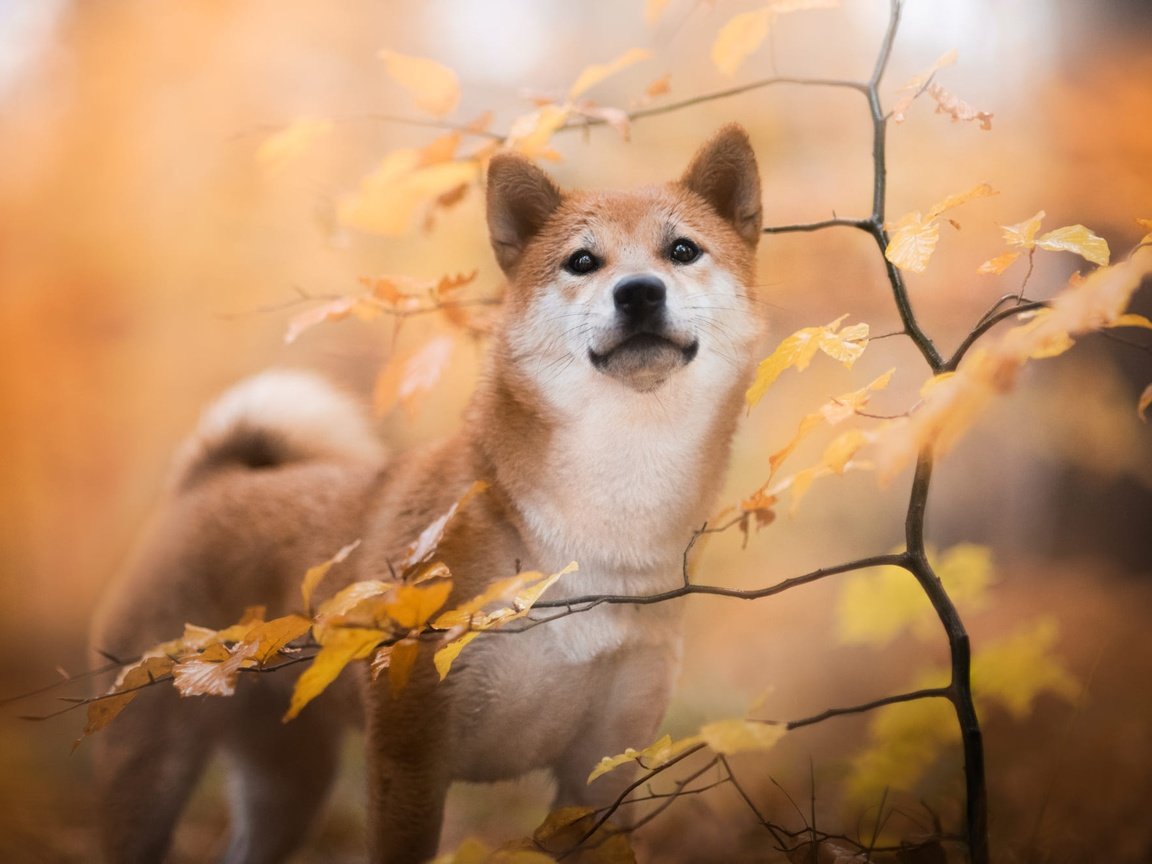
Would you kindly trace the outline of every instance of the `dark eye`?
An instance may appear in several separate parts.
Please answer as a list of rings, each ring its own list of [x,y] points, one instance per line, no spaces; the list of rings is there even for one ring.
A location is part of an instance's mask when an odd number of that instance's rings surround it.
[[[572,274],[581,275],[590,273],[598,269],[601,263],[599,259],[589,251],[585,249],[581,249],[571,255],[564,265],[565,269]]]
[[[671,258],[678,263],[686,264],[694,261],[700,256],[701,252],[700,248],[693,242],[685,238],[679,238],[672,243],[669,253]]]

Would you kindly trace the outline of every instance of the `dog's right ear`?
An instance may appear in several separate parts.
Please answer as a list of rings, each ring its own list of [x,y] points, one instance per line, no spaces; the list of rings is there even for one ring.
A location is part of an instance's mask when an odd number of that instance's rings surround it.
[[[547,219],[562,201],[562,195],[548,175],[526,158],[512,152],[494,155],[489,164],[487,184],[487,218],[491,243],[498,262],[506,274],[510,274],[528,243],[539,231]]]

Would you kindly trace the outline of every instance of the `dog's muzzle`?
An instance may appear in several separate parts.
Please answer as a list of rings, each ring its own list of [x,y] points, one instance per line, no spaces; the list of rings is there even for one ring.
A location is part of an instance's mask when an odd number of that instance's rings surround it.
[[[677,338],[669,326],[666,303],[667,290],[664,281],[654,275],[644,274],[622,278],[613,288],[613,299],[616,312],[612,335],[606,345],[597,349],[589,348],[589,357],[595,368],[641,392],[653,390],[677,370],[691,362],[698,352],[699,344],[695,339]]]

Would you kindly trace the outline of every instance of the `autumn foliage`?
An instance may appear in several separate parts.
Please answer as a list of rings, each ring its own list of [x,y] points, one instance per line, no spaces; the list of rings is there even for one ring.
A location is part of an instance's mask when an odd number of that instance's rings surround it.
[[[579,567],[578,561],[558,573],[522,572],[496,583],[483,593],[449,609],[452,575],[436,557],[437,545],[454,514],[486,490],[478,482],[420,536],[389,580],[354,582],[317,605],[314,593],[356,548],[352,543],[302,574],[298,612],[269,620],[258,607],[222,630],[192,624],[138,658],[111,658],[117,676],[102,694],[77,700],[87,715],[82,737],[106,728],[147,687],[174,686],[183,697],[228,698],[248,675],[300,673],[283,721],[290,722],[353,662],[364,662],[397,692],[406,687],[420,644],[433,644],[441,679],[474,639],[533,626],[604,603],[663,602],[697,594],[757,601],[837,574],[832,641],[864,655],[895,643],[929,646],[945,630],[950,656],[915,670],[900,692],[807,716],[777,717],[767,696],[752,700],[745,711],[699,723],[684,735],[669,734],[590,764],[589,782],[608,771],[638,770],[640,779],[606,811],[556,811],[529,836],[496,848],[474,839],[439,859],[445,864],[634,861],[626,814],[641,826],[681,800],[723,784],[733,788],[764,830],[764,845],[795,861],[988,861],[982,767],[977,720],[999,710],[1023,720],[1042,697],[1078,704],[1084,687],[1060,657],[1060,624],[1041,609],[970,649],[960,617],[993,604],[997,565],[988,546],[962,542],[938,549],[926,541],[923,515],[933,470],[1035,367],[1100,332],[1152,330],[1152,321],[1129,308],[1152,267],[1152,213],[1125,214],[1143,235],[1132,248],[1114,252],[1104,237],[1083,225],[1048,220],[1045,211],[998,228],[1002,239],[969,268],[971,290],[990,290],[988,310],[970,322],[951,354],[941,352],[913,314],[910,298],[958,229],[978,221],[978,202],[1001,194],[990,182],[970,177],[956,192],[895,217],[886,214],[882,184],[868,215],[768,227],[769,234],[853,230],[870,236],[904,326],[881,335],[851,307],[774,337],[745,396],[753,419],[786,380],[833,361],[851,383],[824,391],[826,377],[806,389],[811,404],[788,417],[778,438],[757,442],[759,464],[727,506],[685,543],[684,589],[664,597],[591,597],[550,605],[547,588]],[[444,63],[390,49],[378,52],[382,72],[407,95],[415,124],[432,128],[424,145],[391,148],[334,202],[333,217],[340,230],[393,239],[431,231],[479,192],[489,158],[508,149],[537,160],[561,161],[556,141],[606,124],[626,141],[649,117],[690,110],[699,98],[671,101],[669,74],[657,69],[626,103],[606,104],[594,98],[602,84],[653,59],[652,51],[635,48],[586,66],[561,91],[531,94],[528,107],[500,128],[492,111],[457,120],[466,82]],[[421,275],[371,272],[329,294],[299,290],[282,335],[292,345],[343,320],[391,332],[393,350],[373,376],[373,405],[378,416],[412,418],[488,332],[501,299],[476,269]],[[739,528],[745,543],[760,543],[760,530],[789,530],[779,511],[795,517],[816,483],[835,484],[849,473],[874,477],[877,495],[912,475],[904,543],[755,588],[730,588],[699,579],[687,560],[697,542]],[[771,753],[789,733],[849,714],[867,714],[866,733],[839,779],[844,798],[859,812],[880,808],[871,842],[847,829],[785,828],[761,813],[745,788],[749,774],[732,756]],[[871,118],[882,134],[897,135],[921,103],[954,123],[995,136],[999,119],[945,89],[938,78],[962,59],[951,50],[913,77],[884,91],[887,108]],[[883,814],[890,791],[914,790],[958,746],[964,747],[967,785],[948,800],[966,800],[947,826],[925,805],[937,823],[915,838],[885,834]],[[837,0],[777,0],[727,17],[703,51],[720,75],[734,80],[787,16],[838,8]],[[342,134],[340,117],[302,116],[263,135],[253,147],[252,170],[270,178],[288,176],[324,142]],[[783,78],[749,84],[845,88],[876,97],[898,29],[902,4],[896,0],[871,81]],[[909,338],[916,354],[900,365],[862,375],[855,368],[880,338]],[[1038,259],[1057,255],[1076,268],[1069,279],[1040,283]],[[650,28],[661,25],[669,4],[648,0],[643,11]],[[1132,409],[1143,421],[1152,407],[1151,374]],[[401,343],[400,329],[419,320],[418,339]],[[873,171],[900,170],[874,150]],[[963,87],[962,63],[947,79]]]

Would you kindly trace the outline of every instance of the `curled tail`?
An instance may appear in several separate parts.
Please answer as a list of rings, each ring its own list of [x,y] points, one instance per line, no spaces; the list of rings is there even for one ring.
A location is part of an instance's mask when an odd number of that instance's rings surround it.
[[[380,463],[385,453],[358,404],[319,376],[305,371],[273,369],[235,384],[205,410],[192,436],[184,443],[174,466],[173,487],[189,487],[214,472],[230,467],[267,468],[299,461],[330,460]]]

